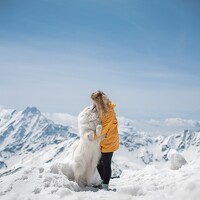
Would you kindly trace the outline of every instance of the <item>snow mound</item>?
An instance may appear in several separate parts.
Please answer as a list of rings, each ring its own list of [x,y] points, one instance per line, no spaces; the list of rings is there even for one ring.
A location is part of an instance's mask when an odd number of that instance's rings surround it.
[[[5,178],[8,178],[6,177],[2,177],[2,179],[3,183],[0,191],[0,195],[3,199],[7,199],[6,196],[9,199],[26,199],[28,193],[30,195],[30,199],[35,199],[35,194],[39,197],[45,196],[49,196],[49,195],[56,199],[61,198],[68,196],[69,196],[75,191],[80,191],[80,187],[75,182],[71,181],[65,176],[61,174],[52,173],[49,165],[47,165],[43,167],[29,167],[21,170],[17,173],[10,175],[11,180]],[[23,189],[26,188],[25,190]]]
[[[170,149],[170,150],[167,155],[168,158],[170,163],[170,169],[174,170],[178,170],[179,169],[184,165],[187,163],[187,162],[183,156],[175,150],[174,149]]]

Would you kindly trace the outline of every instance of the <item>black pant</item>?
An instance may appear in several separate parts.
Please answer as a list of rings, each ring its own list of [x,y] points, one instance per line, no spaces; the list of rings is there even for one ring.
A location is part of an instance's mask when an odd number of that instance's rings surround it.
[[[109,184],[109,183],[111,176],[111,161],[113,154],[113,152],[108,152],[110,153],[101,153],[101,157],[97,166],[98,171],[102,180],[103,180],[103,184]]]

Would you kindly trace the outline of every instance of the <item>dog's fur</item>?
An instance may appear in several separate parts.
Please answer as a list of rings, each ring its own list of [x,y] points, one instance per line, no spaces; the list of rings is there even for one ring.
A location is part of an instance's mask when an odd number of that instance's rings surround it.
[[[94,133],[95,131],[98,135],[101,131],[101,127],[96,108],[92,105],[93,106],[87,107],[79,114],[78,119],[78,126],[80,135],[80,139],[75,142],[71,147],[69,151],[67,162],[62,165],[61,170],[70,180],[74,180],[75,181],[81,186],[89,185],[90,184],[90,180],[94,173],[101,155],[100,148],[100,142],[102,138],[98,138],[97,140],[94,140]]]

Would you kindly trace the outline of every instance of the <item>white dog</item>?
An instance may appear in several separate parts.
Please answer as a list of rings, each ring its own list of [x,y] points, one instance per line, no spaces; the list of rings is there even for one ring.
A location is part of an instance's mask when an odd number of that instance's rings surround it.
[[[96,132],[96,134],[100,134],[101,130],[100,120],[99,119],[96,108],[92,105],[93,106],[87,107],[79,114],[78,119],[78,125],[80,136],[80,140],[77,140],[71,147],[68,154],[67,159],[63,165],[62,164],[61,169],[62,173],[66,175],[70,180],[74,180],[75,181],[81,186],[89,185],[91,177],[92,177],[96,169],[99,160],[101,155],[100,148],[100,141],[103,139],[101,138],[96,139],[98,140],[94,140],[94,132]]]

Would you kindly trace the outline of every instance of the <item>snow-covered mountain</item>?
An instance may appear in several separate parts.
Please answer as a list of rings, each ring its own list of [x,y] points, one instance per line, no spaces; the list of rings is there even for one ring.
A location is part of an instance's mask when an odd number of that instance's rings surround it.
[[[56,124],[52,121],[46,118],[37,108],[33,107],[28,107],[23,111],[18,112],[15,110],[1,110],[0,115],[0,168],[10,167],[17,163],[12,161],[14,156],[19,158],[16,160],[21,160],[21,158],[32,155],[36,154],[41,151],[46,147],[55,144],[57,145],[65,141],[69,143],[70,139],[77,139],[77,132],[76,128]],[[59,152],[63,151],[65,147],[60,148]]]
[[[27,107],[25,110],[17,112],[16,110],[4,109],[0,111],[0,169],[8,169],[26,157],[36,155],[48,149],[52,150],[52,155],[43,160],[43,162],[48,162],[58,157],[58,154],[65,150],[67,150],[69,147],[78,136],[78,131],[77,127],[60,125],[55,123],[44,115],[35,107]],[[147,164],[158,161],[167,161],[167,154],[170,149],[175,149],[179,152],[187,153],[190,150],[197,153],[200,152],[200,132],[193,132],[186,130],[175,135],[171,135],[167,137],[163,136],[155,136],[142,132],[138,132],[132,125],[130,120],[127,119],[120,122],[119,129],[121,146],[130,152],[132,157],[139,160],[142,164]]]
[[[182,132],[175,134],[174,134],[167,136],[159,135],[161,136],[154,136],[154,135],[143,132],[139,132],[132,126],[131,121],[125,119],[124,124],[119,125],[120,141],[121,145],[127,147],[128,151],[133,152],[133,154],[136,158],[140,159],[146,164],[153,162],[167,161],[168,160],[167,155],[170,149],[174,149],[181,153],[186,154],[189,152],[192,152],[196,154],[200,153],[200,131],[192,132],[194,131],[185,130]],[[188,159],[192,159],[191,158],[188,153]]]

